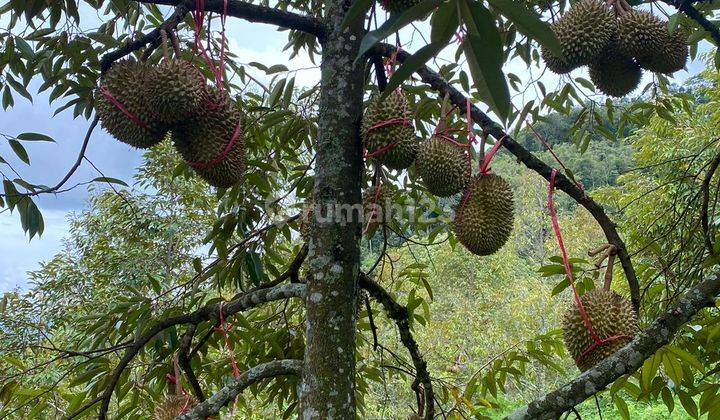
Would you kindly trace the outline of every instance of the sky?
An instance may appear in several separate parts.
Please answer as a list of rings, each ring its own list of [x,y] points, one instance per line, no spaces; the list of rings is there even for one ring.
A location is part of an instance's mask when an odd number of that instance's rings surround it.
[[[48,105],[47,95],[38,94],[32,103],[17,95],[15,107],[4,112],[0,111],[0,133],[14,136],[24,132],[39,132],[53,137],[57,143],[39,142],[25,142],[32,164],[27,166],[16,158],[6,142],[0,142],[0,156],[8,160],[23,177],[31,182],[52,185],[62,178],[75,161],[89,122],[82,118],[72,119],[72,112],[65,112],[53,117],[54,107]],[[16,288],[24,289],[28,287],[26,272],[40,268],[41,262],[51,259],[62,247],[63,239],[68,233],[68,216],[83,209],[87,205],[88,191],[86,187],[80,187],[66,193],[39,197],[36,201],[44,216],[45,234],[31,240],[23,233],[17,213],[11,214],[6,211],[0,213],[0,294]],[[295,73],[297,86],[311,86],[319,80],[319,69],[303,55],[289,62],[282,50],[286,43],[286,34],[269,25],[256,24],[237,19],[228,19],[229,48],[242,64],[257,61],[267,65],[284,64],[293,69],[304,69]],[[86,155],[106,176],[122,179],[130,185],[135,170],[142,161],[142,152],[115,140],[98,126],[91,140]],[[102,176],[85,162],[66,185],[72,185]],[[702,62],[696,61],[688,65],[688,71],[676,72],[674,80],[679,83],[702,70]],[[532,76],[521,62],[510,62],[505,69],[527,80]],[[513,100],[519,108],[525,101],[536,98],[531,90],[525,97],[516,96]],[[562,81],[549,73],[542,80],[549,86]],[[447,48],[441,56],[446,59],[453,59],[454,48]],[[413,51],[423,44],[416,42],[404,48]],[[260,72],[252,74],[262,81],[266,81],[267,77]],[[419,24],[420,29],[429,33],[427,24]],[[583,76],[582,71],[575,71],[572,76]],[[402,33],[400,39],[410,39]],[[645,75],[645,83],[651,76]]]

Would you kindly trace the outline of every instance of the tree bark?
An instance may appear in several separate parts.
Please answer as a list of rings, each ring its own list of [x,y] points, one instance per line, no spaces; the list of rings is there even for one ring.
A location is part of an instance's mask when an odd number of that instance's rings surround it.
[[[308,258],[309,271],[306,300],[306,346],[299,403],[300,417],[304,419],[355,419],[355,331],[360,253],[359,249],[360,223],[356,210],[360,207],[362,162],[359,131],[362,108],[363,88],[362,61],[354,63],[363,33],[362,19],[358,19],[344,30],[340,30],[341,22],[351,2],[343,0],[328,0],[325,18],[327,35],[322,44],[321,87],[320,91],[316,173],[313,200],[315,207],[311,223]]]

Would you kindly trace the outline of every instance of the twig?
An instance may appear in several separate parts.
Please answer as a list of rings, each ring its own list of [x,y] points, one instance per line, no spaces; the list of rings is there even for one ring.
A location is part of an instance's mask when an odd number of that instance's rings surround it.
[[[701,190],[703,194],[701,209],[701,222],[704,234],[704,241],[710,255],[714,257],[718,257],[715,251],[709,225],[709,218],[708,211],[710,192],[710,185],[713,177],[720,163],[720,154],[717,154],[713,159],[706,173],[705,177],[701,186]]]

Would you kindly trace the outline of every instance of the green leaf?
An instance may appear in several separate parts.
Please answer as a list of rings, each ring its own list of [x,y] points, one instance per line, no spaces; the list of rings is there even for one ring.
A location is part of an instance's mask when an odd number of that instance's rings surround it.
[[[506,80],[502,70],[503,61],[502,42],[492,14],[478,3],[463,4],[463,20],[468,28],[468,32],[463,43],[463,48],[479,95],[486,102],[502,121],[506,121],[510,111],[510,95]]]
[[[541,21],[538,15],[524,6],[523,2],[515,0],[489,0],[490,4],[499,10],[505,16],[515,24],[520,32],[537,41],[558,57],[563,57],[562,48],[555,34],[547,23]]]
[[[431,19],[431,43],[437,43],[441,42],[446,44],[457,30],[459,24],[457,10],[458,12],[457,0],[442,3],[434,13]]]
[[[658,352],[644,362],[641,372],[641,381],[642,389],[647,392],[650,388],[651,383],[656,374],[661,362],[662,358],[661,352]]]
[[[675,346],[671,345],[667,345],[666,348],[669,351],[673,353],[679,358],[687,362],[691,366],[703,374],[705,371],[705,369],[701,362],[694,356],[688,352]]]
[[[407,25],[430,12],[440,4],[442,0],[424,0],[407,10],[397,15],[393,15],[378,29],[367,33],[363,38],[360,45],[358,55],[356,60],[362,57],[376,44]]]
[[[364,17],[374,2],[374,0],[355,0],[350,8],[347,12],[341,24],[340,32],[348,27],[351,23],[362,17]]]
[[[620,397],[616,395],[613,396],[613,401],[618,411],[622,418],[626,420],[630,418],[630,415],[628,407],[625,401]]]
[[[19,140],[28,141],[40,141],[55,142],[55,141],[52,137],[42,134],[30,132],[27,133],[22,133],[17,136],[18,141]]]
[[[401,66],[394,72],[381,96],[385,97],[394,90],[398,87],[406,80],[417,70],[423,66],[429,59],[437,54],[445,45],[444,43],[432,43],[422,48],[403,62]]]
[[[123,181],[122,180],[110,177],[97,177],[90,181],[93,182],[103,182],[113,184],[117,184],[122,186],[129,187],[130,186]]]
[[[683,377],[683,372],[682,367],[673,354],[666,352],[663,355],[662,362],[666,373],[674,383],[676,387],[679,387],[682,381]]]
[[[698,410],[697,405],[690,395],[686,392],[681,390],[677,392],[677,394],[682,405],[685,410],[691,417],[696,418],[698,417]]]
[[[252,281],[254,285],[258,285],[264,282],[263,267],[262,262],[259,257],[257,253],[253,251],[246,251],[246,267]]]
[[[551,296],[554,296],[560,293],[564,290],[569,286],[569,281],[567,277],[566,276],[563,280],[554,287],[551,293]]]
[[[30,162],[29,157],[26,150],[25,149],[19,141],[10,138],[9,143],[13,151],[21,160],[27,164],[31,163]]]
[[[675,402],[671,392],[669,388],[665,387],[664,386],[661,393],[663,401],[665,404],[667,408],[669,413],[670,413],[674,410]]]

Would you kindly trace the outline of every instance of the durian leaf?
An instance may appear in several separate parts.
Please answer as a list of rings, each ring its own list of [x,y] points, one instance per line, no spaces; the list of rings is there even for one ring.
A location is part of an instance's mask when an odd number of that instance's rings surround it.
[[[55,142],[55,141],[52,137],[38,133],[35,133],[30,132],[26,133],[18,134],[17,138],[18,140],[29,141],[40,141]]]
[[[538,15],[524,6],[524,4],[515,0],[489,0],[490,4],[494,7],[498,9],[501,13],[515,24],[520,32],[534,39],[549,50],[558,57],[563,57],[562,49],[558,39],[548,24],[540,20]]]
[[[459,24],[457,10],[458,12],[458,6],[455,0],[440,5],[431,18],[431,43],[439,43],[437,42],[447,43],[457,29]]]
[[[495,24],[495,19],[489,11],[478,3],[462,3],[463,22],[467,25],[468,32],[463,43],[463,47],[473,78],[475,86],[480,96],[491,108],[504,123],[507,119],[510,111],[510,95],[506,80],[502,70],[503,61],[502,44],[500,35]]]
[[[613,396],[613,401],[618,411],[622,418],[626,420],[630,418],[630,416],[627,404],[622,398],[616,395]]]
[[[30,164],[28,153],[19,141],[12,139],[8,141],[13,151],[21,160],[27,164]]]
[[[340,31],[342,31],[350,25],[350,23],[355,21],[366,14],[372,5],[375,0],[355,0],[350,8],[347,12],[345,16],[341,25]]]
[[[97,177],[90,181],[91,182],[103,182],[111,184],[117,184],[123,186],[128,187],[128,184],[121,180],[116,178],[108,177]]]
[[[376,44],[412,22],[428,14],[440,4],[442,0],[424,0],[402,13],[392,16],[376,30],[367,33],[362,39],[358,54],[356,61],[362,57]]]
[[[392,92],[411,76],[413,73],[423,66],[429,59],[433,57],[441,50],[445,47],[446,43],[432,43],[422,48],[403,62],[401,66],[394,72],[381,96],[381,100],[386,97],[391,92]]]

